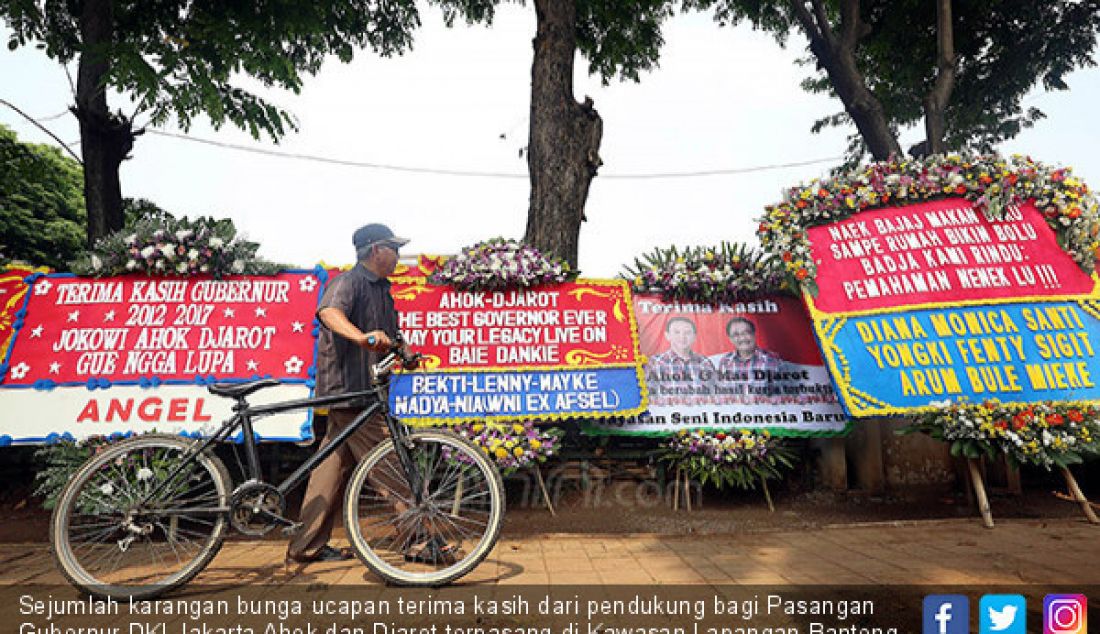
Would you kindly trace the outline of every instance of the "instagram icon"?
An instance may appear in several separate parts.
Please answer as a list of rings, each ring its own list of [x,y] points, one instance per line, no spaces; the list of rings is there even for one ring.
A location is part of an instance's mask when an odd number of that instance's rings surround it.
[[[1087,600],[1084,595],[1076,594],[1053,594],[1045,596],[1043,606],[1044,634],[1087,634]]]

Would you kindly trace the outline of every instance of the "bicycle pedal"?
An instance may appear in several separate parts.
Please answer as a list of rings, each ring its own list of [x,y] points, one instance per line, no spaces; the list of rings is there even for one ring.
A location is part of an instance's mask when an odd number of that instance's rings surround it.
[[[300,522],[295,522],[281,528],[283,535],[287,536],[291,536],[295,535],[300,532],[304,524]]]

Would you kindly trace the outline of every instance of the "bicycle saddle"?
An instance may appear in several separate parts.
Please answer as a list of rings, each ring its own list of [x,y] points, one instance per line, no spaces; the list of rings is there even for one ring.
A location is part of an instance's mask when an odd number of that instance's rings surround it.
[[[242,398],[262,388],[279,385],[281,381],[274,379],[266,378],[259,380],[241,383],[230,383],[212,384],[208,386],[208,390],[213,394],[231,398]]]

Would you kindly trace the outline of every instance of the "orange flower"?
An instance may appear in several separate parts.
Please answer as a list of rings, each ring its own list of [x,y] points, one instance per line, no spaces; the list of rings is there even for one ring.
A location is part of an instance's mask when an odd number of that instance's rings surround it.
[[[956,194],[963,194],[967,191],[965,186],[960,184],[960,185],[956,186],[955,191]]]
[[[1074,219],[1080,217],[1081,213],[1081,209],[1078,207],[1074,207],[1067,211],[1065,215],[1069,217]]]
[[[792,254],[788,252],[784,252],[782,255],[782,258],[784,262],[790,262],[793,258]]]
[[[796,208],[803,209],[805,208],[809,205],[803,200],[799,199],[795,204]]]
[[[1075,423],[1079,423],[1084,420],[1084,416],[1080,411],[1075,409],[1071,409],[1067,414],[1070,420]]]
[[[800,281],[805,279],[810,273],[804,268],[799,268],[795,274],[796,279]]]
[[[1063,416],[1057,413],[1052,413],[1047,415],[1045,419],[1048,425],[1053,426],[1059,426],[1063,424],[1064,420]]]
[[[993,179],[987,175],[984,174],[978,177],[979,182],[984,185],[988,185],[992,183]]]

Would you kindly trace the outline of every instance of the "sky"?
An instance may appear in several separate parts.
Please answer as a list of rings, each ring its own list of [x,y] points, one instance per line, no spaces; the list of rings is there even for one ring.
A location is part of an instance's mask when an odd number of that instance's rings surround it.
[[[400,236],[410,238],[409,252],[448,254],[490,237],[523,238],[530,186],[521,152],[527,140],[534,10],[503,3],[492,26],[446,28],[438,11],[425,7],[414,50],[398,58],[380,58],[364,50],[347,66],[331,59],[317,76],[306,78],[301,94],[263,90],[263,94],[295,115],[301,129],[275,145],[228,126],[216,131],[201,117],[186,134],[200,139],[361,163],[505,174],[496,178],[410,173],[259,155],[148,133],[139,138],[121,173],[124,196],[148,198],[176,215],[230,217],[242,233],[261,244],[260,256],[300,266],[349,263],[355,258],[350,236],[362,223],[385,222]],[[841,110],[839,100],[803,92],[798,85],[809,71],[796,63],[805,53],[805,41],[795,34],[783,50],[770,35],[746,28],[720,28],[705,14],[675,16],[666,24],[659,68],[635,82],[603,84],[578,57],[575,90],[578,100],[590,95],[604,122],[600,175],[592,183],[580,237],[579,268],[585,277],[614,277],[637,258],[659,247],[717,245],[721,240],[758,244],[753,230],[766,205],[780,201],[782,190],[825,174],[843,155],[848,129],[834,129],[815,135],[809,131],[815,119]],[[1070,166],[1087,182],[1100,188],[1100,69],[1078,70],[1068,77],[1069,92],[1029,94],[1025,105],[1042,108],[1049,117],[1001,148],[1002,153],[1025,153],[1045,162]],[[64,69],[33,47],[0,52],[0,96],[39,120],[66,143],[80,140],[75,118],[62,114],[73,100]],[[54,141],[10,110],[0,105],[0,122],[16,130],[22,140],[39,143]],[[641,178],[637,175],[757,168],[811,161],[816,164],[731,174],[675,178]],[[917,129],[902,133],[903,148],[924,137]],[[123,97],[115,95],[110,103],[130,114]],[[169,123],[162,131],[177,134],[182,131]],[[0,41],[7,41],[8,31],[0,25]]]

